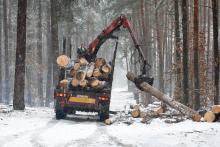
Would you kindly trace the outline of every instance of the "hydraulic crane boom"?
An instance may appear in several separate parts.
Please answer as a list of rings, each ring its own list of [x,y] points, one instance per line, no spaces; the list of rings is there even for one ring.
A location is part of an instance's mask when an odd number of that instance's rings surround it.
[[[89,44],[89,46],[86,51],[85,58],[89,61],[91,61],[95,59],[98,52],[102,44],[108,39],[116,39],[117,37],[113,35],[114,32],[120,29],[121,25],[124,29],[125,27],[129,32],[133,41],[135,48],[137,49],[141,59],[143,62],[142,75],[145,75],[146,73],[146,66],[150,66],[147,62],[142,50],[138,44],[133,32],[131,28],[131,26],[128,19],[123,15],[121,15],[121,16],[115,19],[107,28],[103,30],[101,34],[98,35],[96,39]]]

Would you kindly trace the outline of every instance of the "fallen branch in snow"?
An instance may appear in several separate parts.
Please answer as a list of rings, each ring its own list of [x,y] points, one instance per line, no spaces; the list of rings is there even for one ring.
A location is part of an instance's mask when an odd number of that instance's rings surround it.
[[[149,93],[156,97],[156,98],[160,100],[171,107],[186,115],[188,117],[195,121],[200,121],[201,117],[199,113],[192,109],[176,101],[163,93],[157,89],[153,87],[147,83],[142,81],[140,83],[139,80],[133,73],[129,72],[127,74],[128,81],[129,80],[133,82],[144,91]]]

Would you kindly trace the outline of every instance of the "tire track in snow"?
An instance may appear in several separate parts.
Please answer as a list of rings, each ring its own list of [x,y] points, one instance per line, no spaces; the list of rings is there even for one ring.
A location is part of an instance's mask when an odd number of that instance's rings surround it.
[[[56,125],[59,121],[54,118],[52,120],[48,122],[45,126],[39,129],[36,130],[38,131],[33,132],[33,133],[30,137],[30,142],[33,146],[34,147],[44,147],[47,145],[44,145],[38,141],[40,140],[38,139],[40,134],[50,129]]]
[[[93,134],[83,139],[74,140],[70,142],[65,144],[66,145],[59,145],[55,146],[58,147],[62,146],[65,147],[69,147],[77,144],[78,147],[86,147],[97,146],[97,144],[105,145],[106,146],[110,146],[131,147],[135,147],[134,145],[130,144],[126,144],[121,142],[121,140],[116,137],[109,134],[107,130],[107,126],[105,124],[98,122],[96,122],[96,125],[97,127]],[[103,141],[99,141],[100,137],[102,140]],[[105,140],[106,138],[106,142]]]
[[[45,126],[38,128],[25,131],[21,132],[19,132],[15,134],[8,135],[4,137],[1,140],[0,138],[1,145],[0,143],[0,147],[2,147],[7,144],[13,142],[22,138],[26,136],[33,136],[30,134],[35,134],[36,132],[40,133],[40,131],[47,129],[48,129],[54,126],[58,121],[57,121],[54,119],[50,120],[48,123],[47,122]],[[37,143],[32,142],[32,138],[30,141],[33,145],[35,147],[45,147],[43,146],[36,142]]]

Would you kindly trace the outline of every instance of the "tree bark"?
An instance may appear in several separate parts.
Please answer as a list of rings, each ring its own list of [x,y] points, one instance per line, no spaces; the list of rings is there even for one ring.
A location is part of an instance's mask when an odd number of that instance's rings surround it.
[[[197,112],[190,108],[174,100],[157,89],[148,84],[149,83],[144,82],[140,82],[138,85],[142,90],[151,94],[157,98],[159,100],[163,102],[176,110],[177,110],[190,118],[191,118],[195,121],[200,121],[201,117],[198,112]],[[132,81],[132,82],[137,83],[138,80],[137,79],[133,73],[129,72],[127,75],[127,78]]]
[[[179,16],[179,0],[175,0],[174,2],[175,8],[175,40],[176,38],[175,43],[176,48],[175,53],[176,71],[176,79],[174,95],[175,100],[180,101],[181,95],[181,67],[180,69],[181,65],[181,60],[180,51],[181,43],[180,32],[179,25],[180,27]]]
[[[47,2],[47,20],[46,24],[47,34],[46,39],[47,37],[47,67],[48,67],[47,71],[47,75],[46,90],[46,100],[45,104],[48,108],[49,106],[50,100],[52,100],[52,87],[53,83],[52,80],[53,80],[52,71],[53,61],[51,57],[52,53],[51,44],[51,27],[50,23],[51,21],[50,17],[51,13],[50,2]]]
[[[4,102],[3,101],[3,96],[2,91],[3,93],[2,86],[2,78],[3,80],[2,75],[2,55],[3,57],[2,52],[2,21],[0,21],[0,103]],[[2,1],[0,1],[0,20],[4,19],[2,17]]]
[[[16,110],[24,110],[25,106],[24,99],[25,79],[25,65],[26,41],[26,16],[27,4],[27,0],[19,0],[18,3],[17,25],[17,40],[16,55],[15,74],[14,96],[13,103],[13,108]]]
[[[194,101],[193,106],[194,104],[194,109],[197,110],[200,108],[200,82],[199,77],[200,79],[199,68],[199,58],[198,53],[199,55],[198,49],[199,45],[198,47],[198,36],[199,26],[198,17],[199,19],[198,12],[199,12],[198,9],[198,0],[194,0],[194,31],[193,40],[194,56]]]
[[[41,0],[39,0],[38,9],[38,19],[39,17],[38,24],[38,46],[37,44],[38,55],[37,60],[38,58],[38,71],[39,69],[38,74],[38,95],[40,99],[40,106],[43,106],[44,105],[43,96],[43,65],[42,50],[43,49],[42,46],[42,13],[41,15],[42,11]]]
[[[53,86],[55,86],[58,82],[59,73],[58,70],[59,70],[57,65],[55,61],[59,54],[58,37],[58,11],[57,13],[59,7],[58,0],[51,0],[51,51],[52,49],[51,55],[53,66]]]
[[[218,43],[218,0],[212,0],[212,4],[213,20],[213,41],[214,45],[213,48],[214,64],[213,62],[214,70],[214,103],[215,105],[219,104],[219,61],[220,57],[219,59]]]
[[[188,34],[188,11],[187,0],[182,0],[182,25],[183,41],[183,57],[182,61],[183,65],[183,103],[186,105],[190,104],[189,103],[189,91],[188,87],[189,89],[188,82],[188,36],[187,38]]]
[[[9,61],[8,46],[8,24],[9,26],[8,21],[8,15],[7,11],[8,7],[8,2],[7,0],[3,0],[4,21],[4,36],[5,40],[4,41],[5,57],[5,96],[6,104],[9,104],[9,92],[10,94],[9,82],[10,78],[9,80]]]
[[[159,15],[160,15],[158,11],[158,9],[157,9],[155,14],[156,16],[155,15],[156,23],[156,29],[157,39],[156,37],[157,41],[159,58],[159,64],[158,68],[159,68],[158,70],[159,74],[158,72],[159,80],[159,89],[163,91],[164,89],[164,54],[163,43],[162,38],[163,40],[162,30],[161,32],[162,28],[160,27],[159,20],[161,17],[159,19]],[[156,2],[155,0],[155,4],[157,4]]]

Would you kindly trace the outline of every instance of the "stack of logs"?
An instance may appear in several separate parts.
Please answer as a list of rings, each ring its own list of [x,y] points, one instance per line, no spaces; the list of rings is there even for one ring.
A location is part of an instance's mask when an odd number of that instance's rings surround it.
[[[130,111],[132,117],[135,118],[140,118],[142,119],[141,122],[145,122],[148,117],[155,118],[153,117],[157,117],[161,114],[164,113],[165,110],[164,109],[160,104],[161,103],[156,103],[155,101],[155,103],[148,106],[147,109],[144,109],[139,106],[141,105],[135,105],[130,108],[132,108],[131,113]]]
[[[130,116],[134,118],[141,118],[141,122],[144,123],[146,123],[147,119],[151,118],[155,118],[160,116],[163,112],[164,114],[164,108],[162,107],[160,102],[154,102],[153,104],[149,104],[148,106],[144,108],[143,106],[137,104],[133,105],[130,105],[129,112],[130,115],[127,116],[131,117]],[[109,125],[121,119],[116,115],[112,117],[105,120],[104,123],[107,125]]]
[[[204,121],[209,122],[219,122],[220,120],[220,105],[213,105],[211,109],[211,111],[206,112],[204,115]]]
[[[79,87],[83,88],[88,87],[96,88],[97,89],[101,89],[106,85],[108,80],[109,80],[109,76],[112,70],[112,68],[110,64],[106,63],[106,60],[102,58],[96,58],[95,62],[91,62],[89,63],[85,58],[81,58],[76,61],[73,65],[69,65],[70,61],[70,60],[67,56],[63,55],[62,55],[57,58],[57,64],[62,67],[64,67],[68,65],[71,66],[70,72],[69,74],[71,77],[71,81],[70,81],[66,79],[60,81],[60,86],[65,88],[68,86],[69,82],[74,88]]]
[[[142,108],[138,105],[135,105],[131,108],[133,108],[131,112],[131,116],[134,118],[142,118],[142,122],[146,122],[144,121],[149,117],[153,118],[158,116],[164,113],[164,109],[159,105],[156,104],[158,103],[154,103],[154,104],[147,107],[150,109],[140,109]],[[201,113],[202,118],[201,121],[210,122],[220,122],[220,105],[213,105],[211,109],[211,111],[203,111],[203,113]]]

